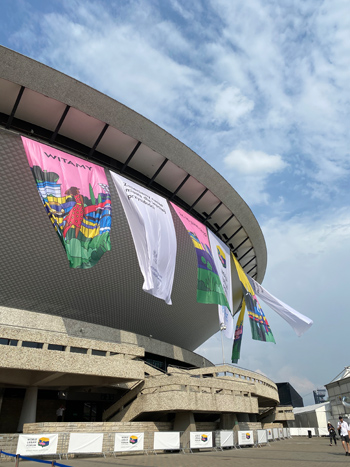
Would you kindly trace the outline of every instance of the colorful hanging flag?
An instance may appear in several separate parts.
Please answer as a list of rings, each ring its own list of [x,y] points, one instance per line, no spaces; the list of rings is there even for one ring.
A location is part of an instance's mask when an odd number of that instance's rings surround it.
[[[177,243],[173,219],[167,202],[164,198],[145,188],[111,171],[110,173],[118,193],[127,218],[133,239],[141,271],[144,278],[143,290],[156,297],[164,300],[167,304],[171,305],[171,295],[174,277],[176,259]]]
[[[286,321],[288,322],[295,332],[299,337],[311,327],[314,322],[309,318],[300,313],[271,294],[260,284],[250,277],[248,277],[250,283],[257,296],[263,301]]]
[[[232,291],[231,263],[229,247],[225,244],[212,232],[208,229],[208,234],[211,250],[216,268],[222,284],[224,291],[226,297],[230,306],[229,310],[226,306],[218,305],[219,322],[224,325],[226,329],[223,331],[225,338],[233,339],[234,335],[234,330],[233,317],[230,311],[230,309],[233,310]]]
[[[95,265],[106,251],[111,249],[110,239],[111,217],[111,201],[107,179],[103,168],[94,164],[32,140],[22,137],[24,148],[41,198],[50,219],[66,251],[69,262],[71,268],[89,268]]]
[[[242,285],[243,295],[246,305],[248,311],[248,315],[251,327],[252,338],[256,340],[271,342],[275,343],[273,335],[267,320],[250,283],[247,277],[239,263],[233,255],[232,255],[241,284]]]
[[[246,307],[244,299],[243,298],[241,310],[238,318],[235,331],[234,340],[232,351],[232,363],[238,363],[238,361],[240,357],[240,352],[242,340],[243,332],[243,325],[245,309]]]
[[[211,303],[220,304],[230,308],[230,306],[225,295],[215,264],[211,250],[209,245],[209,241],[206,227],[190,215],[174,204],[170,203],[187,230],[191,238],[196,250],[198,270],[197,275],[198,280],[197,285],[197,301],[200,303]]]

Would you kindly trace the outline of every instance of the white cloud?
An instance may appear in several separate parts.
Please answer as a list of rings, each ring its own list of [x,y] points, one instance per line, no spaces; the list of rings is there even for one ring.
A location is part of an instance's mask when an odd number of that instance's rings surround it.
[[[257,175],[261,177],[284,170],[288,165],[279,154],[273,155],[267,154],[262,151],[235,149],[224,158],[224,162],[227,168],[232,169],[243,175]]]
[[[232,126],[236,125],[239,118],[252,111],[254,107],[254,103],[249,99],[241,93],[239,89],[231,87],[228,87],[220,91],[215,104],[214,111],[214,117],[220,122],[225,122]]]

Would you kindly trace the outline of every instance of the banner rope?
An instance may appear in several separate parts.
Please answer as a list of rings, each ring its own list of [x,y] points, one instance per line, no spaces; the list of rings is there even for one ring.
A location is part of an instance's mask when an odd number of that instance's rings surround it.
[[[57,463],[56,461],[51,461],[35,459],[30,457],[24,456],[8,453],[2,450],[0,450],[0,454],[3,454],[7,456],[23,459],[40,463],[50,464],[51,465],[59,467],[73,467],[66,464]]]

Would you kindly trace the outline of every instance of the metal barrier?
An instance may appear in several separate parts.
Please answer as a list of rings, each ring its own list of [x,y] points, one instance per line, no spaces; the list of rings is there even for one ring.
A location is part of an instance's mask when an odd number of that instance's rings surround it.
[[[33,458],[25,456],[22,456],[18,454],[13,454],[0,450],[0,454],[11,457],[14,457],[16,462],[15,467],[18,467],[20,459],[23,459],[40,463],[48,464],[52,466],[61,467],[72,467],[65,464],[57,463],[55,460],[49,461],[38,459]]]

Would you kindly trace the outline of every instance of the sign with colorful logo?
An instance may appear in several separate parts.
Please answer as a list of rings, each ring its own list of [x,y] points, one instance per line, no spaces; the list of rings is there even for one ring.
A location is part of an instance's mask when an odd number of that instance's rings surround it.
[[[212,432],[190,432],[190,447],[191,449],[195,448],[196,449],[205,448],[209,448],[213,447],[213,439]]]
[[[24,456],[28,455],[51,455],[57,453],[58,438],[58,434],[37,434],[39,435],[31,434],[30,435],[24,434],[19,434],[18,441],[16,453]]]
[[[238,431],[238,444],[241,445],[253,445],[254,443],[253,431]]]
[[[142,451],[144,448],[144,433],[115,433],[114,451],[119,452],[138,451]]]
[[[38,443],[39,446],[44,447],[49,446],[50,440],[49,438],[43,437],[41,438],[39,438]]]
[[[111,201],[107,179],[103,168],[94,164],[32,140],[22,137],[23,143],[31,170],[35,180],[39,194],[49,217],[66,251],[69,262],[71,268],[89,268],[95,265],[106,251],[111,249],[110,239],[111,217]]]

